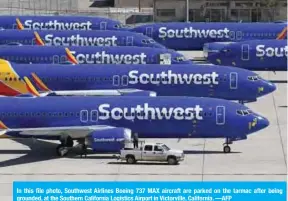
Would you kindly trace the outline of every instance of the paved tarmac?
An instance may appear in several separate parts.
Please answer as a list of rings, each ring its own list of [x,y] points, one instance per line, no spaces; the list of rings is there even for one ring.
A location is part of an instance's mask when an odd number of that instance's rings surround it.
[[[205,139],[186,140],[156,139],[155,142],[163,142],[172,148],[185,150],[185,159],[179,166],[171,166],[164,164],[150,164],[150,163],[131,165],[120,163],[110,155],[102,155],[90,154],[87,159],[82,159],[77,156],[73,156],[65,158],[59,158],[55,157],[55,151],[56,143],[47,141],[38,141],[28,140],[16,141],[5,139],[0,140],[0,201],[12,201],[12,183],[16,180],[29,181],[58,180],[67,181],[69,180],[100,181],[155,180],[160,180],[213,181],[220,180],[262,181],[266,180],[285,181],[287,177],[287,83],[284,84],[277,84],[277,90],[272,94],[259,99],[257,103],[251,103],[246,105],[251,109],[263,115],[269,119],[270,123],[269,127],[248,137],[248,140],[236,142],[231,145],[232,153],[228,154],[222,154],[222,144],[224,140]],[[286,80],[286,73],[276,73],[260,72],[259,74],[264,78],[272,80]]]

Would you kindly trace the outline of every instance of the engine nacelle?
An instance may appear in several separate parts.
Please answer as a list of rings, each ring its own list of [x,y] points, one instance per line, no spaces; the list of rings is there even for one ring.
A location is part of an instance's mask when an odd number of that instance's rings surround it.
[[[90,134],[89,137],[86,138],[86,142],[89,148],[90,147],[95,152],[102,152],[111,153],[120,152],[121,149],[125,147],[125,142],[130,141],[131,141],[131,130],[123,128],[111,128],[113,129],[109,129],[100,131],[95,131]]]

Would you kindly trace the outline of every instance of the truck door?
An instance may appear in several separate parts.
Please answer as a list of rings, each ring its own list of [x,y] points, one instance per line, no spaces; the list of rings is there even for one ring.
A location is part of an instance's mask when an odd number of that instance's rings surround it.
[[[249,44],[243,44],[241,47],[241,59],[244,61],[248,61],[249,59]]]
[[[147,160],[151,161],[149,160],[155,160],[153,159],[154,157],[153,150],[153,146],[151,145],[145,145],[144,149],[142,153],[142,158],[143,160]]]
[[[146,27],[146,36],[150,37],[151,39],[153,35],[153,27]]]
[[[165,154],[163,148],[160,146],[156,145],[155,144],[153,153],[154,155],[154,160],[162,160],[160,161],[166,160]]]
[[[225,123],[225,107],[223,106],[217,106],[216,109],[216,124],[219,125],[224,125]]]

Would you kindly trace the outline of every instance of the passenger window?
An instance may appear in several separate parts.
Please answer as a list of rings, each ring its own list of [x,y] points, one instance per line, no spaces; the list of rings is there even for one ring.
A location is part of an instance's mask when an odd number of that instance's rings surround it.
[[[144,149],[146,151],[152,151],[153,150],[153,146],[151,145],[146,145]]]
[[[154,151],[163,151],[162,147],[158,146],[154,146]]]

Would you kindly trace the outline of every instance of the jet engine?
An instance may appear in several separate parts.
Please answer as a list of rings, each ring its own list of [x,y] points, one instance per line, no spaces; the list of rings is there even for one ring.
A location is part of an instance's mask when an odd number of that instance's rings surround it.
[[[113,153],[120,152],[121,149],[125,147],[125,143],[127,146],[127,142],[131,141],[131,130],[123,128],[114,128],[110,129],[106,129],[101,131],[95,131],[90,134],[89,137],[86,138],[86,142],[87,146],[91,148],[94,152],[103,153],[103,152],[108,153]]]

